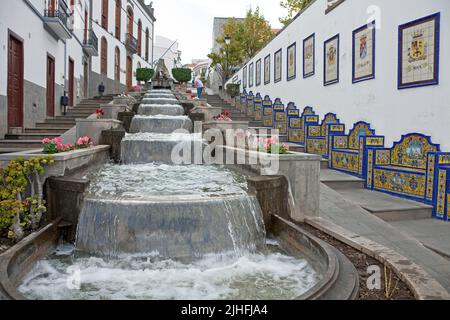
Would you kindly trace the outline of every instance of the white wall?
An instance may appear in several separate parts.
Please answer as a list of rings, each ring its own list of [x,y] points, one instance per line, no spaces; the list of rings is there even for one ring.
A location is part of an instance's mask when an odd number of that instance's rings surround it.
[[[133,8],[134,18],[133,36],[138,39],[138,21],[141,20],[142,24],[142,56],[135,54],[132,55],[133,61],[133,85],[137,84],[135,77],[135,71],[139,62],[142,67],[150,67],[152,56],[153,41],[152,39],[154,26],[150,18],[148,17],[138,1],[130,0],[122,0],[121,23],[121,37],[120,41],[115,38],[116,8],[116,2],[112,0],[109,1],[108,12],[108,31],[101,26],[102,6],[102,1],[98,0],[93,0],[93,28],[99,40],[99,55],[92,58],[92,71],[100,74],[101,48],[101,41],[102,37],[106,38],[108,45],[108,78],[114,80],[115,74],[115,48],[118,47],[121,53],[120,66],[121,71],[120,82],[126,85],[126,65],[127,51],[124,44],[128,30],[128,19],[126,11],[129,5]],[[148,27],[150,36],[149,45],[149,61],[145,61],[146,55],[146,34],[145,34]]]
[[[175,66],[174,62],[178,57],[178,41],[174,45],[174,40],[161,36],[156,36],[154,55],[155,62],[159,61],[160,58],[163,57],[166,66],[170,73]]]
[[[432,136],[433,142],[441,144],[442,150],[450,150],[450,35],[450,0],[347,0],[326,16],[327,0],[318,0],[252,59],[250,63],[271,54],[271,83],[264,86],[264,79],[259,87],[247,88],[255,93],[260,92],[262,96],[269,95],[273,99],[280,97],[285,104],[293,100],[300,109],[310,104],[321,117],[328,112],[335,112],[347,126],[347,131],[356,122],[362,120],[370,122],[378,134],[385,135],[387,146],[400,139],[402,134],[413,132],[420,132]],[[441,12],[440,43],[440,85],[401,90],[397,89],[398,26],[405,23],[436,13]],[[381,29],[376,31],[376,79],[352,84],[352,31],[362,26],[372,19],[366,11],[371,4],[380,7]],[[323,82],[323,42],[340,33],[340,83],[324,87]],[[303,79],[302,61],[303,57],[303,40],[314,32],[316,37],[316,52],[315,75],[309,78]],[[293,42],[297,42],[297,76],[295,80],[286,82],[286,50]],[[282,63],[282,81],[274,84],[273,53],[283,48]],[[242,69],[237,74],[242,81]]]

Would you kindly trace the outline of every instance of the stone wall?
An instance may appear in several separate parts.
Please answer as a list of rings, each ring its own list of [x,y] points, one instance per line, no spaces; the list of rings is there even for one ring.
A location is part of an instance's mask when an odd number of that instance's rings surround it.
[[[7,97],[5,96],[0,95],[0,139],[4,139],[4,135],[7,133],[8,127],[7,129],[8,124],[7,115]]]
[[[104,94],[120,94],[126,91],[126,86],[119,82],[120,81],[113,80],[109,78],[105,75],[90,71],[89,92],[89,97],[99,96],[98,87],[103,81],[104,87],[105,85],[105,90]]]

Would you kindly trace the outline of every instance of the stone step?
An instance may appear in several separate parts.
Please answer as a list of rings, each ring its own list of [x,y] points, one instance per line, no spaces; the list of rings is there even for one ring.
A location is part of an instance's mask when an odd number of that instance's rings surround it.
[[[4,147],[0,147],[0,154],[4,154],[11,153],[21,152],[33,149],[36,149],[34,148],[20,148]],[[0,141],[1,143],[1,139]]]
[[[381,219],[388,222],[428,219],[432,217],[433,207],[422,203],[405,199],[379,192],[365,189],[359,190],[338,190],[339,193],[349,200]]]
[[[60,136],[60,134],[56,133],[46,132],[48,133],[31,133],[13,134],[9,134],[5,135],[5,140],[23,140],[27,141],[32,140],[39,140],[39,141],[46,138],[50,138],[51,139]]]
[[[73,126],[76,124],[75,119],[68,118],[66,119],[48,119],[45,121],[45,125],[52,125],[50,126],[58,125]]]
[[[55,133],[62,134],[69,130],[71,128],[67,129],[48,126],[46,127],[45,127],[25,129],[25,133],[42,133],[40,134],[49,133]]]
[[[322,159],[321,162],[321,170],[329,169],[328,168],[328,160],[326,159]]]
[[[42,128],[46,129],[48,128],[67,129],[67,130],[71,129],[74,125],[66,123],[50,123],[44,122],[42,123],[36,123],[36,128],[38,129]]]
[[[364,188],[364,180],[354,176],[334,170],[330,169],[322,169],[320,175],[320,181],[331,188],[335,190],[343,190],[347,189],[356,190]]]
[[[0,148],[11,148],[32,149],[37,149],[42,147],[42,143],[41,140],[0,140]]]

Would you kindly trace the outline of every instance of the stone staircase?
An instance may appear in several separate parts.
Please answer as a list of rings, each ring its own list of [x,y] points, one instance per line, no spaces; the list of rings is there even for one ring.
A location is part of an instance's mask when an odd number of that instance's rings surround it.
[[[387,222],[393,222],[415,220],[431,219],[433,207],[422,203],[401,198],[375,191],[364,189],[364,180],[341,172],[329,169],[321,169],[321,182],[339,193],[347,200],[352,202],[381,219]]]
[[[217,95],[207,95],[206,98],[208,103],[213,107],[221,108],[224,110],[228,110],[232,113],[231,117],[233,121],[249,121],[249,130],[254,130],[258,136],[263,137],[270,136],[272,130],[268,128],[262,126],[262,121],[254,121],[253,119],[249,118],[247,114],[242,113],[229,103],[226,102]],[[289,145],[290,150],[294,152],[305,152],[304,146],[296,143],[287,142],[288,139],[286,134],[279,135],[280,141]],[[322,160],[321,164],[321,168],[326,169],[328,166],[327,160]]]
[[[42,145],[41,140],[45,138],[54,138],[62,135],[76,125],[76,119],[86,118],[93,114],[101,104],[106,104],[112,101],[114,95],[104,95],[106,96],[82,100],[77,106],[68,109],[66,115],[64,115],[46,119],[44,122],[36,123],[35,128],[26,128],[22,133],[16,134],[6,134],[4,140],[0,140],[0,154],[24,151],[26,150],[40,148]]]

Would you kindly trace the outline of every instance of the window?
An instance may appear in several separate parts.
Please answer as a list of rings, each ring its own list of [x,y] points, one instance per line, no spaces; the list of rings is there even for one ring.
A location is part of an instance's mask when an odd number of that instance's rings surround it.
[[[129,7],[127,11],[128,15],[128,25],[127,32],[131,35],[133,35],[133,31],[134,15],[133,10],[130,8]]]
[[[108,0],[102,0],[102,26],[106,31],[108,28]]]
[[[148,27],[146,30],[146,50],[145,59],[148,63],[149,61],[149,47],[150,35]]]
[[[116,81],[120,81],[120,49],[117,47],[116,46],[115,53],[115,79]]]
[[[107,75],[107,68],[108,70],[107,61],[107,53],[108,55],[107,41],[105,37],[102,37],[101,44],[101,74],[103,74]]]
[[[137,44],[137,51],[139,56],[142,56],[142,23],[140,19],[138,22],[138,27]]]
[[[115,32],[115,36],[120,42],[121,36],[121,0],[116,0],[116,11]]]

